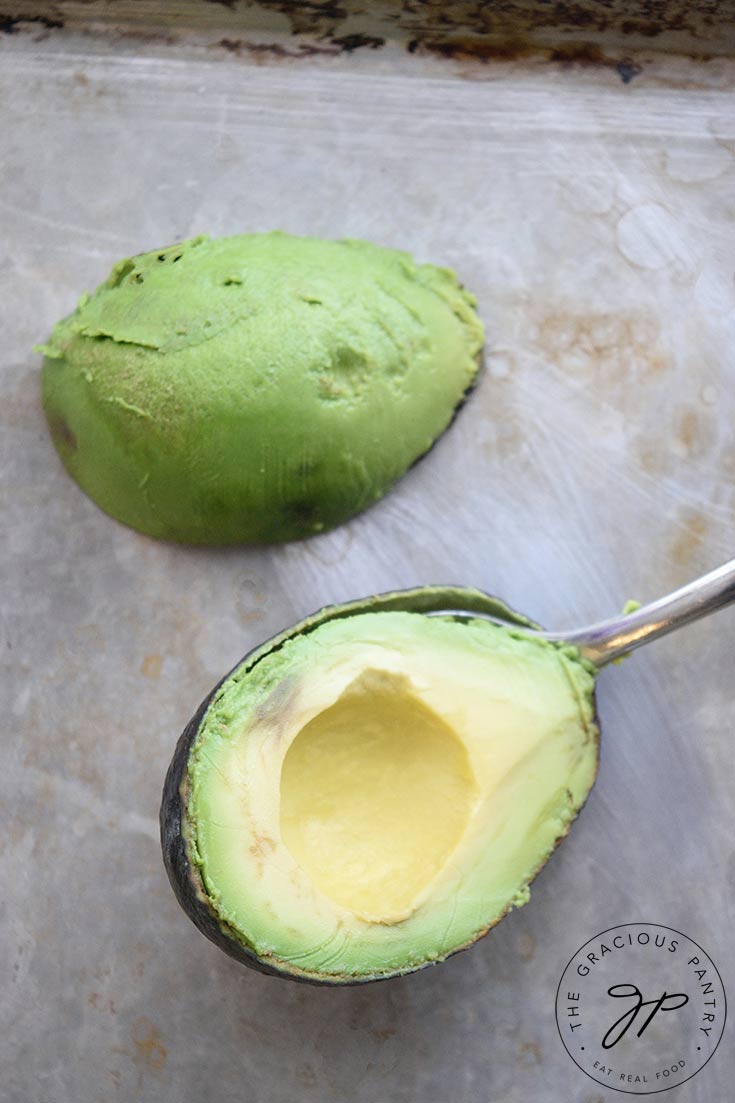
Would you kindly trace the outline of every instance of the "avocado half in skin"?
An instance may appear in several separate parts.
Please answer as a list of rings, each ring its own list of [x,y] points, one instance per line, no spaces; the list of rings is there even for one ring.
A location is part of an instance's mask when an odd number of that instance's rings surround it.
[[[360,241],[327,241],[275,232],[213,239],[204,236],[118,262],[102,285],[55,328],[43,351],[42,398],[53,441],[68,472],[104,511],[140,532],[174,541],[209,545],[290,540],[329,530],[374,503],[442,435],[475,379],[484,332],[474,309],[475,301],[449,269],[414,262],[409,254]]]
[[[208,696],[180,738],[165,783],[161,812],[163,859],[178,901],[200,930],[235,959],[261,971],[315,984],[353,984],[394,977],[442,960],[479,939],[511,909],[528,902],[530,882],[565,835],[596,780],[599,734],[595,713],[595,668],[570,648],[523,636],[530,622],[495,598],[475,590],[427,586],[324,609],[251,652]],[[423,614],[457,607],[504,618],[510,625]]]

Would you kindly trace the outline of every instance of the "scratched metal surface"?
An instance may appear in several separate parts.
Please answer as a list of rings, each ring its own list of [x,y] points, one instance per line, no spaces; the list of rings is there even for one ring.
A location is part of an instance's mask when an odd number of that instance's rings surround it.
[[[202,938],[179,911],[161,868],[156,820],[161,783],[177,734],[213,681],[252,645],[324,603],[424,581],[457,581],[484,587],[549,625],[562,627],[616,611],[627,597],[652,598],[732,555],[735,500],[735,286],[735,107],[733,62],[657,58],[626,87],[614,69],[568,69],[525,61],[484,66],[397,62],[385,54],[278,64],[55,37],[45,42],[16,34],[4,43],[0,82],[0,263],[4,714],[1,833],[0,1094],[4,1103],[152,1101],[423,1103],[595,1103],[619,1097],[584,1078],[561,1047],[552,1013],[556,983],[570,955],[598,930],[642,918],[680,928],[709,950],[735,994],[734,613],[664,640],[602,676],[599,695],[604,737],[599,783],[571,835],[534,886],[531,902],[473,950],[420,975],[355,990],[316,990],[242,971]],[[122,255],[202,231],[218,233],[274,228],[311,234],[365,236],[453,266],[477,293],[489,333],[488,370],[446,439],[375,509],[335,533],[290,547],[220,551],[165,547],[103,517],[64,475],[44,429],[33,344]],[[731,1096],[735,1060],[730,1031],[710,1065],[676,1093],[679,1103],[722,1103]]]

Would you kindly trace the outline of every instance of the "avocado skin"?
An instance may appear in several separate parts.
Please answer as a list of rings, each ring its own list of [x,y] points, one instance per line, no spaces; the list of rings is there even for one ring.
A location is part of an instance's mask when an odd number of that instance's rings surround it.
[[[276,649],[293,636],[309,632],[328,621],[368,612],[402,611],[426,614],[452,608],[498,616],[521,627],[540,627],[499,599],[476,589],[454,586],[434,585],[384,593],[338,605],[326,606],[247,653],[217,684],[201,704],[179,739],[165,779],[160,814],[160,829],[164,866],[179,904],[198,929],[224,952],[242,964],[263,974],[277,976],[314,986],[341,987],[368,984],[418,971],[439,963],[431,962],[402,972],[374,977],[334,976],[322,979],[300,972],[287,962],[271,963],[245,945],[217,915],[211,906],[195,867],[189,858],[184,828],[188,797],[187,775],[189,756],[204,718],[219,689],[235,671],[242,667],[251,667],[266,654]],[[474,939],[446,956],[453,956],[475,944],[500,922],[511,909],[511,905]],[[585,800],[556,842],[555,849],[568,833]],[[593,699],[595,727],[600,731],[595,692]],[[596,743],[596,772],[599,765],[599,734]],[[533,874],[530,884],[547,862],[547,857]]]
[[[186,805],[186,798],[183,789],[190,750],[211,701],[222,683],[230,675],[226,675],[203,702],[179,739],[165,780],[160,815],[161,842],[165,867],[176,897],[185,912],[203,934],[233,958],[262,973],[273,975],[288,975],[268,965],[247,949],[229,933],[228,929],[209,907],[200,881],[188,858],[182,827],[182,819]]]

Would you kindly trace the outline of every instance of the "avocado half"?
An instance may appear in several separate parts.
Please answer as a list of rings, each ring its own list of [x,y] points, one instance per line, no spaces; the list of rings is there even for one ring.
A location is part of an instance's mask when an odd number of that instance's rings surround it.
[[[449,269],[417,263],[406,253],[355,240],[329,241],[274,232],[212,239],[205,236],[120,261],[93,294],[83,296],[74,312],[56,325],[43,351],[42,387],[44,408],[55,446],[70,475],[105,512],[143,533],[175,541],[209,545],[290,540],[329,530],[374,503],[442,435],[475,379],[484,335],[471,296]]]
[[[480,939],[512,908],[528,902],[530,882],[565,835],[595,781],[600,736],[595,716],[595,668],[570,648],[523,635],[530,622],[493,597],[469,588],[423,587],[325,608],[249,653],[210,693],[181,736],[166,778],[161,809],[161,835],[165,867],[180,904],[200,930],[233,958],[263,972],[321,985],[364,983],[403,974],[442,960]],[[425,616],[448,607],[487,613],[509,622],[507,628],[477,619]]]

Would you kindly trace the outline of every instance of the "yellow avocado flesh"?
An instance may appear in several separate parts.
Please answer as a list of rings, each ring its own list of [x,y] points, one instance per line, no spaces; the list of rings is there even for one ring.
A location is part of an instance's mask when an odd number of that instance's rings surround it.
[[[369,669],[347,688],[334,705],[320,713],[297,734],[285,757],[281,777],[281,833],[284,843],[305,873],[326,896],[362,918],[395,923],[411,913],[415,898],[444,865],[466,828],[477,794],[467,751],[457,732],[412,694],[409,679]]]
[[[369,612],[329,621],[236,670],[221,686],[202,722],[189,759],[184,836],[210,906],[227,931],[266,962],[295,975],[339,980],[378,977],[404,972],[443,957],[475,940],[508,910],[528,899],[528,884],[565,832],[593,784],[597,763],[597,734],[593,710],[594,671],[573,652],[482,621],[456,621],[400,612]]]

